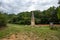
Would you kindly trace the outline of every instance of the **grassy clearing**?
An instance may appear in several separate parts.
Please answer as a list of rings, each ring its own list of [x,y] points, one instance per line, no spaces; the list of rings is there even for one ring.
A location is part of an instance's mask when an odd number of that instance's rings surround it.
[[[60,38],[59,34],[60,36],[60,30],[49,30],[51,29],[47,26],[43,27],[32,27],[28,25],[20,25],[12,24],[8,24],[8,27],[7,27],[2,30],[0,30],[0,38],[4,38],[10,35],[11,34],[16,33],[14,34],[19,33],[23,33],[29,36],[31,36],[29,35],[35,36],[35,35],[43,39],[58,40],[60,40],[59,38]],[[34,35],[31,34],[32,32],[33,34]]]

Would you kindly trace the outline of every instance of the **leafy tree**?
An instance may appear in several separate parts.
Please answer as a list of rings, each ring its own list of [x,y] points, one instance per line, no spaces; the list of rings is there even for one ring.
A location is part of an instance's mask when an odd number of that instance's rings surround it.
[[[40,10],[36,10],[34,11],[33,11],[35,19],[35,24],[40,24],[41,22],[41,18],[42,14],[41,16],[42,12]]]
[[[11,18],[9,22],[9,23],[20,24],[30,24],[31,19],[31,15],[30,12],[22,12],[20,13],[19,13],[16,15],[11,14],[9,17]]]
[[[58,21],[60,24],[60,6],[56,8],[57,18],[58,16]]]
[[[21,12],[23,13],[19,13],[18,16],[18,23],[21,24],[32,24],[30,23],[31,21],[31,13],[29,12]]]
[[[1,11],[0,13],[0,27],[4,27],[7,26],[7,19],[6,15],[4,15]]]

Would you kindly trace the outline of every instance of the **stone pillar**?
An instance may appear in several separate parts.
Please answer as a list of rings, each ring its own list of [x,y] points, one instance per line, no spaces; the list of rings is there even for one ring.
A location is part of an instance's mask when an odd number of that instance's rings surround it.
[[[31,26],[34,26],[35,24],[34,13],[32,11],[31,22]]]
[[[50,27],[53,27],[54,26],[52,21],[51,23],[50,21]]]

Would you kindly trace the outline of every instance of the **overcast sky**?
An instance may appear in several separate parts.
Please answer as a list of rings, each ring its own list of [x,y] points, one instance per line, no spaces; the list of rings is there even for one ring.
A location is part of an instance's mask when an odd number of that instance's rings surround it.
[[[16,13],[26,11],[39,10],[43,11],[44,10],[48,9],[48,8],[53,6],[57,7],[58,6],[57,2],[58,4],[58,0],[0,0],[0,11],[4,10],[2,11],[10,13]]]

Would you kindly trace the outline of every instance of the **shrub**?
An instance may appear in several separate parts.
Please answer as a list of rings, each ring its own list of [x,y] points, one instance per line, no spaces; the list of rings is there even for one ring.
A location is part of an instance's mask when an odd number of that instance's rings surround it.
[[[54,26],[53,22],[50,22],[50,29],[53,30],[57,30],[57,28],[58,27]]]
[[[7,26],[7,19],[5,15],[0,13],[0,27],[4,27]]]

